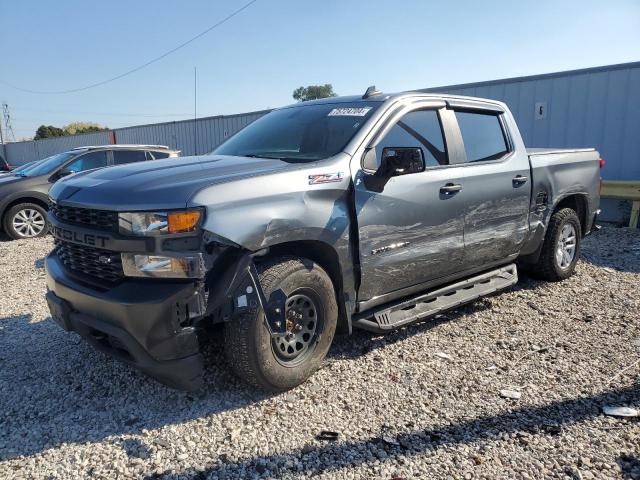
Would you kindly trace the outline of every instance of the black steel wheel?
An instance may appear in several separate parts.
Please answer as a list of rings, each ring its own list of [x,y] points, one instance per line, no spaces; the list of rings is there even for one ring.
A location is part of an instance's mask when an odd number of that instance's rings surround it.
[[[336,327],[338,311],[334,287],[328,274],[318,265],[310,260],[302,258],[285,257],[272,260],[260,266],[260,283],[268,299],[273,292],[281,291],[286,295],[285,309],[286,332],[282,335],[270,335],[263,310],[242,315],[225,324],[225,354],[230,365],[239,376],[250,384],[268,391],[281,391],[290,389],[302,383],[312,375],[321,364],[332,342]]]

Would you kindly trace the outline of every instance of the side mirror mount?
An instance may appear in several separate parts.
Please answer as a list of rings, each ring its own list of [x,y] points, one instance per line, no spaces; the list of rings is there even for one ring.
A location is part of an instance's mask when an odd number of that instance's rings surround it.
[[[421,172],[425,170],[425,163],[422,149],[417,147],[401,147],[395,148],[391,147],[383,148],[382,159],[380,167],[380,173],[388,177],[397,176]]]
[[[363,169],[368,172],[373,172],[377,171],[378,167],[377,156],[375,148],[368,148],[365,153],[363,157],[362,164]]]

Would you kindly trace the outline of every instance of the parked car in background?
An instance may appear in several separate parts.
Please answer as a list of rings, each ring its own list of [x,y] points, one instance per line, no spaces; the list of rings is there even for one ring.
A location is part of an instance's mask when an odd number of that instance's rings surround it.
[[[217,322],[224,325],[224,349],[230,365],[244,380],[265,390],[287,390],[305,381],[322,363],[336,331],[349,332],[355,327],[383,333],[508,287],[518,281],[516,262],[548,281],[564,280],[574,272],[583,237],[593,230],[599,210],[600,156],[594,149],[527,149],[506,104],[493,100],[424,93],[384,95],[370,87],[364,95],[309,101],[272,111],[240,131],[208,156],[186,158],[177,165],[167,161],[76,175],[57,183],[51,190],[52,209],[49,215],[56,246],[46,259],[48,302],[54,319],[66,330],[75,331],[99,348],[175,387],[191,390],[202,386],[203,361],[201,341]]]
[[[8,172],[12,170],[12,168],[5,159],[1,156],[0,157],[0,172]]]
[[[179,152],[160,145],[107,145],[80,147],[54,155],[27,166],[22,167],[8,175],[0,177],[0,224],[5,233],[13,239],[18,239],[44,236],[48,231],[47,213],[49,202],[48,194],[51,187],[57,180],[75,173],[99,168],[178,156]]]
[[[42,160],[37,160],[26,163],[16,167],[14,169],[5,171],[0,171],[0,178],[10,175],[20,173],[34,166],[46,159],[40,159]]]

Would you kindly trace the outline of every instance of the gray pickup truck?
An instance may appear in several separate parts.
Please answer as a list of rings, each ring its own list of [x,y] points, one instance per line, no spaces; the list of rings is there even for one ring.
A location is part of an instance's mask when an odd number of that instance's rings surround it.
[[[597,227],[601,159],[594,149],[556,150],[526,149],[507,105],[493,100],[411,92],[387,96],[370,87],[363,96],[339,97],[301,103],[272,111],[230,138],[210,155],[127,165],[73,175],[56,183],[50,191],[52,205],[49,215],[56,246],[46,260],[49,306],[54,320],[66,330],[76,332],[98,348],[176,388],[191,390],[201,387],[204,364],[201,346],[211,334],[223,335],[227,361],[239,376],[259,388],[275,391],[287,390],[305,381],[322,363],[336,333],[350,333],[354,327],[379,333],[395,329],[517,283],[517,266],[553,282],[573,274],[583,237]]]

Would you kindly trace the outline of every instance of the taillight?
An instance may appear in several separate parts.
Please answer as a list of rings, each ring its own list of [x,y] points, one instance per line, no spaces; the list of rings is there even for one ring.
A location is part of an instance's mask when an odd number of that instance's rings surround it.
[[[604,168],[605,164],[606,163],[604,159],[600,158],[599,159],[599,168],[602,170]],[[599,193],[601,193],[602,189],[602,177],[600,174],[599,179]]]

